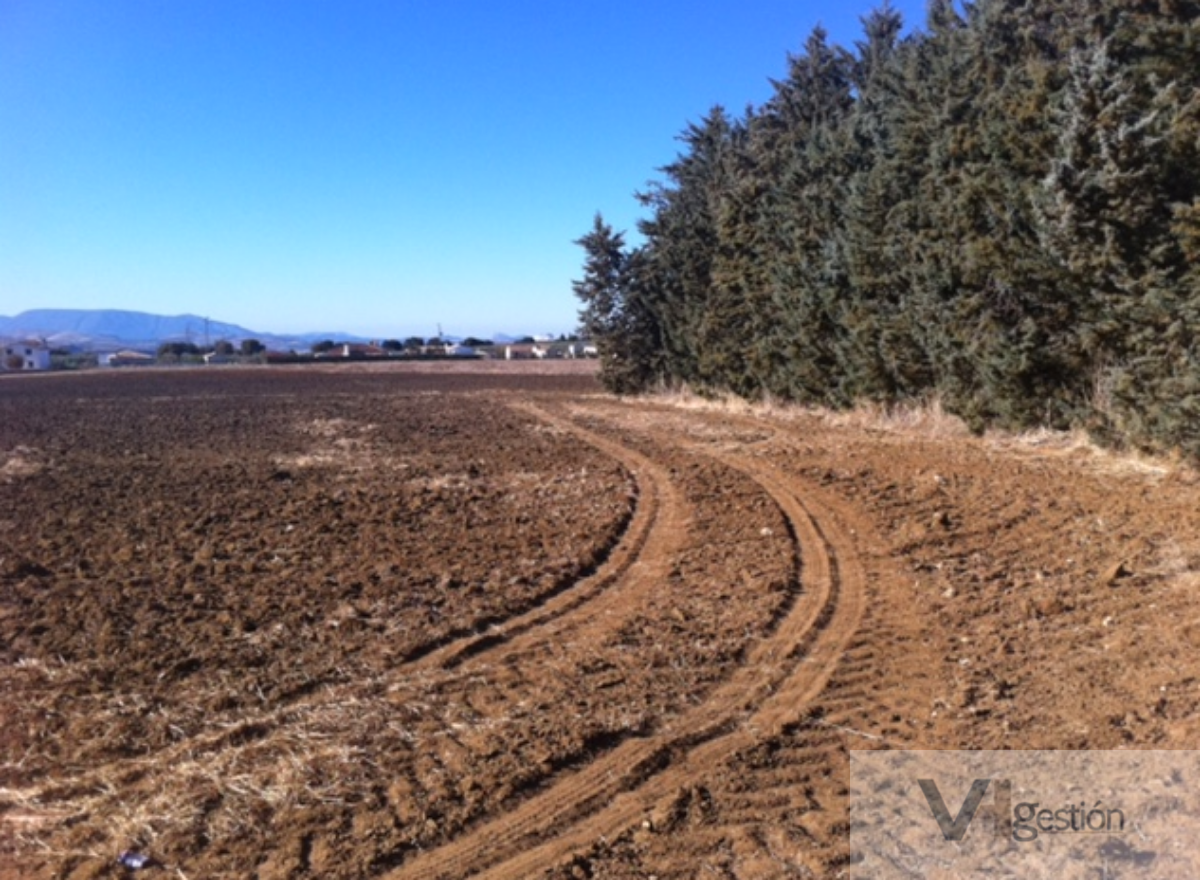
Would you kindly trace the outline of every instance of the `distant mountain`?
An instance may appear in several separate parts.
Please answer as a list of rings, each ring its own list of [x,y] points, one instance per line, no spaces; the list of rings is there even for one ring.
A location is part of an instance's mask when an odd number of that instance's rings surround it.
[[[63,334],[91,338],[110,338],[128,341],[161,340],[173,340],[191,337],[203,339],[206,329],[211,338],[246,337],[254,335],[252,331],[237,325],[214,321],[206,322],[204,318],[194,315],[165,316],[133,311],[107,310],[37,309],[24,312],[12,318],[0,318],[0,333],[11,336],[49,336]]]
[[[0,338],[44,338],[53,346],[91,349],[113,347],[136,347],[153,348],[166,341],[190,341],[200,344],[224,339],[234,342],[254,337],[272,349],[306,349],[315,342],[325,339],[344,341],[364,341],[362,337],[337,332],[318,332],[288,335],[258,332],[237,325],[193,315],[164,316],[134,311],[106,309],[88,310],[64,309],[37,309],[23,312],[13,317],[0,317]]]

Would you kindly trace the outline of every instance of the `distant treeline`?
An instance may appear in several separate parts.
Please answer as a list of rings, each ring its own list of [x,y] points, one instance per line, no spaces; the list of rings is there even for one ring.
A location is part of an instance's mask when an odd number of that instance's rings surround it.
[[[959,13],[951,0],[931,0],[924,30],[902,38],[902,18],[886,5],[865,18],[863,38],[849,51],[815,30],[765,104],[735,117],[719,107],[681,133],[681,153],[637,199],[650,215],[638,223],[643,242],[633,248],[600,217],[579,242],[587,252],[582,279],[575,284],[584,332],[598,341],[607,386],[624,394],[662,383],[841,407],[865,400],[890,403],[935,397],[974,427],[1084,426],[1109,443],[1200,450],[1200,3],[1168,0],[980,0]]]

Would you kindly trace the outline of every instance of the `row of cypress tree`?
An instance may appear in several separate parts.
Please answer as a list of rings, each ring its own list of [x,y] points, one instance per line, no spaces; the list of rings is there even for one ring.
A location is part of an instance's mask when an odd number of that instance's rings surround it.
[[[892,403],[935,396],[974,427],[1084,426],[1109,443],[1200,453],[1200,6],[1192,0],[978,0],[959,11],[952,0],[931,0],[924,29],[905,36],[900,15],[886,4],[863,19],[863,35],[852,50],[830,44],[821,29],[814,31],[764,104],[735,117],[719,106],[682,132],[680,153],[637,198],[649,216],[639,221],[640,243],[633,248],[597,214],[593,228],[579,239],[587,258],[575,292],[582,302],[581,329],[601,347],[603,381],[615,392],[633,393],[660,382],[840,407],[864,400]]]

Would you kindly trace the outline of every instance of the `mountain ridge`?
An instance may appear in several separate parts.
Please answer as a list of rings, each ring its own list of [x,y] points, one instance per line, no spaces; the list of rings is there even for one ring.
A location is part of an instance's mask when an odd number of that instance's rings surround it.
[[[364,337],[346,333],[326,331],[291,334],[260,332],[234,324],[191,314],[169,316],[123,309],[46,309],[27,310],[10,317],[0,315],[0,338],[14,339],[29,338],[45,339],[50,345],[85,349],[113,347],[155,347],[164,342],[189,341],[201,344],[225,340],[236,342],[246,339],[256,339],[271,348],[301,348],[326,338],[342,341],[365,341]]]

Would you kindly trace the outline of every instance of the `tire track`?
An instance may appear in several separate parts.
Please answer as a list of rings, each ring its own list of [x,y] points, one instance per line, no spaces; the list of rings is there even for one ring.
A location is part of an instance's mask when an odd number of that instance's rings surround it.
[[[743,665],[700,706],[667,724],[659,733],[626,741],[597,760],[501,816],[436,849],[424,852],[385,876],[386,880],[457,878],[478,875],[494,878],[527,878],[602,839],[611,839],[643,820],[654,806],[740,749],[754,746],[761,738],[798,721],[827,683],[864,614],[865,576],[849,537],[839,530],[828,511],[813,500],[801,500],[802,489],[769,466],[745,456],[704,450],[705,454],[755,480],[783,510],[801,554],[804,592],[773,633],[750,651]],[[663,445],[679,445],[675,437]],[[570,430],[584,430],[570,422]]]
[[[635,575],[638,584],[665,576],[665,568],[673,552],[680,546],[690,518],[682,498],[666,470],[642,454],[552,414],[531,403],[513,403],[510,407],[539,419],[556,428],[567,431],[617,461],[633,475],[638,487],[638,505],[625,535],[596,572],[533,609],[492,627],[489,632],[461,639],[426,654],[414,665],[418,668],[432,666],[451,669],[505,645],[527,634],[533,635],[520,646],[526,650],[561,635],[569,629],[593,624],[623,600],[609,588],[621,585],[622,578]],[[622,595],[629,589],[623,588],[617,591]]]
[[[858,548],[872,548],[855,558],[870,574],[869,600],[859,626],[820,695],[807,708],[804,716],[763,741],[761,747],[736,754],[710,777],[711,797],[721,805],[709,824],[687,828],[695,865],[703,851],[737,877],[834,876],[843,873],[852,855],[849,845],[847,807],[844,795],[850,751],[861,748],[921,748],[921,718],[938,697],[927,677],[940,658],[928,656],[925,645],[897,622],[906,620],[908,575],[876,548],[888,546],[859,504],[825,487],[825,471],[797,466],[814,456],[810,439],[798,437],[789,427],[754,417],[722,414],[721,426],[738,431],[767,432],[753,447],[756,459],[772,461],[793,483],[812,486],[806,498],[818,497]],[[641,839],[655,851],[646,864],[664,864],[670,834]],[[683,864],[668,858],[666,864]]]

